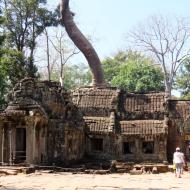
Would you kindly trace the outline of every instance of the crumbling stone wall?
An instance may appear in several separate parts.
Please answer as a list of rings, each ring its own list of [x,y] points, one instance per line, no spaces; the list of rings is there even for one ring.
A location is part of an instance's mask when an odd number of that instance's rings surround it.
[[[18,139],[17,134],[17,129],[22,129],[26,130],[26,162],[36,164],[67,164],[74,162],[83,158],[85,153],[93,158],[109,159],[117,159],[126,161],[145,162],[143,161],[161,162],[171,158],[174,150],[176,146],[185,147],[186,141],[190,140],[190,132],[187,131],[190,121],[190,101],[166,100],[163,92],[159,93],[139,94],[128,93],[114,88],[92,88],[88,87],[76,89],[69,94],[64,88],[60,87],[58,83],[45,81],[39,81],[29,78],[21,80],[9,95],[9,105],[5,110],[0,112],[0,162],[7,163],[12,163],[16,161],[16,151]],[[148,145],[152,150],[146,150]]]
[[[99,88],[94,89],[90,87],[88,88],[79,88],[73,91],[72,92],[71,94],[73,103],[77,106],[84,116],[91,116],[96,117],[94,116],[101,117],[109,117],[110,115],[110,111],[113,110],[117,110],[118,108],[117,100],[120,92],[121,91],[113,88],[107,88],[103,89]]]
[[[86,124],[86,153],[94,158],[115,159],[119,159],[127,161],[162,161],[166,160],[166,151],[167,129],[168,131],[165,115],[165,93],[136,94],[132,94],[113,88],[79,88],[72,92],[72,98],[74,103],[81,111]],[[153,153],[149,154],[142,153],[142,144],[145,142],[154,142]],[[129,142],[134,143],[133,152],[129,153],[126,151]],[[94,145],[95,142],[98,145]]]
[[[181,147],[182,151],[185,153],[187,158],[189,158],[190,154],[188,146],[188,142],[190,142],[190,130],[188,130],[190,125],[190,101],[182,100],[169,100],[168,106],[169,114],[169,124],[168,143],[167,151],[168,153],[168,159],[171,160],[172,160],[172,155],[176,148],[177,147]]]
[[[73,104],[67,91],[58,84],[58,83],[46,81],[39,81],[29,78],[25,78],[18,83],[8,97],[9,99],[9,105],[0,115],[0,125],[1,131],[5,130],[6,133],[1,133],[5,138],[7,132],[9,135],[8,140],[1,141],[0,149],[2,162],[8,162],[6,163],[14,162],[16,149],[15,145],[19,140],[16,135],[17,128],[23,128],[26,132],[26,162],[35,164],[46,163],[53,164],[51,163],[67,164],[67,163],[82,159],[84,154],[84,123],[82,118],[76,107]],[[5,153],[2,157],[2,153],[6,151],[4,150],[8,148],[8,158]],[[67,143],[69,142],[76,142],[74,143]]]
[[[122,111],[123,115],[122,119],[124,120],[126,119],[127,120],[140,119],[138,120],[145,119],[153,119],[162,120],[164,119],[165,105],[165,93],[162,92],[158,93],[159,92],[155,93],[151,92],[153,93],[144,94],[124,93],[122,94],[121,99],[122,102],[121,102],[123,109]]]

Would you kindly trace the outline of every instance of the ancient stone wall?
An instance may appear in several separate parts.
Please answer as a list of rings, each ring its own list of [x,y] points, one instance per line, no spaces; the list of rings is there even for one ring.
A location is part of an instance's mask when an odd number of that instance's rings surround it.
[[[108,88],[104,89],[98,88],[96,90],[92,88],[80,88],[75,90],[71,93],[73,103],[77,106],[84,116],[103,117],[109,117],[110,115],[111,110],[117,110],[118,108],[118,103],[117,105],[118,100],[118,96],[120,92],[121,91],[113,88]]]
[[[7,108],[0,113],[0,138],[5,140],[0,141],[0,161],[7,162],[15,161],[16,154],[15,152],[18,139],[16,131],[22,129],[26,130],[26,162],[37,164],[41,163],[58,164],[67,164],[82,159],[85,151],[89,157],[95,158],[142,162],[146,161],[161,162],[166,160],[166,153],[168,153],[168,159],[171,159],[174,150],[176,146],[183,147],[185,142],[190,138],[190,133],[183,133],[184,129],[188,129],[190,122],[190,101],[165,100],[165,93],[134,94],[122,91],[115,88],[91,88],[89,87],[77,89],[69,93],[57,83],[45,81],[41,82],[29,78],[21,80],[9,95],[9,104]]]
[[[177,147],[181,147],[181,148],[186,155],[187,153],[189,158],[190,152],[186,151],[188,144],[186,144],[186,142],[190,142],[190,134],[188,131],[188,129],[190,125],[190,119],[189,121],[190,115],[190,101],[182,100],[169,100],[168,106],[169,112],[169,118],[170,120],[169,124],[168,143],[167,151],[168,153],[168,159],[171,160],[172,160],[172,155],[176,148]]]
[[[8,133],[9,137],[0,146],[1,155],[7,148],[9,151],[8,156],[4,153],[3,157],[3,162],[14,162],[18,150],[14,144],[18,146],[22,146],[22,152],[26,152],[26,162],[35,164],[46,163],[59,163],[66,164],[71,161],[76,161],[83,158],[85,148],[84,145],[84,127],[85,125],[83,119],[76,106],[72,102],[69,95],[66,90],[57,83],[46,81],[39,81],[29,78],[25,78],[18,83],[8,97],[9,101],[8,107],[0,115],[0,121],[1,131],[5,129]],[[26,142],[24,141],[19,145],[19,134],[17,134],[19,130],[23,133],[22,139],[26,138]],[[7,133],[2,133],[5,138]]]
[[[94,158],[109,159],[119,159],[127,161],[162,161],[166,160],[166,142],[168,129],[165,120],[165,98],[164,93],[136,94],[131,94],[112,88],[102,89],[104,88],[81,88],[72,92],[72,98],[75,105],[80,109],[83,114],[86,125],[86,131],[87,135],[86,142],[86,151],[88,155]],[[146,146],[151,145],[153,150],[144,153],[143,150]]]
[[[162,93],[155,93],[143,94],[123,93],[122,97],[121,98],[124,110],[121,111],[123,111],[123,115],[122,119],[130,120],[137,119],[141,120],[142,119],[156,119],[160,120],[164,119],[164,112],[165,108],[164,106],[165,102],[164,97],[165,97],[165,93],[161,92]]]

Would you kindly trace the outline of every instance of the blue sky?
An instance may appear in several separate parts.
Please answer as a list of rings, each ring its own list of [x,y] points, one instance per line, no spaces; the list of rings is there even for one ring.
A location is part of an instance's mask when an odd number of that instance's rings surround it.
[[[173,15],[189,17],[190,13],[189,9],[190,5],[190,0],[79,0],[70,0],[70,4],[72,11],[76,13],[75,19],[79,27],[84,34],[91,36],[93,44],[101,59],[112,55],[118,51],[116,50],[127,48],[128,43],[126,39],[127,33],[132,30],[135,25],[146,20],[148,16],[157,14],[166,15]],[[47,0],[51,8],[56,7],[60,0]],[[78,61],[83,62],[83,58],[81,57]]]

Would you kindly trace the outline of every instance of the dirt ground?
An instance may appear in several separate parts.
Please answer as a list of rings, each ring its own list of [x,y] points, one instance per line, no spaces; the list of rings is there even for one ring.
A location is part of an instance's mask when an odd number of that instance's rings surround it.
[[[176,178],[172,173],[156,174],[131,175],[129,174],[113,174],[103,175],[83,174],[61,173],[54,173],[36,172],[36,173],[25,175],[27,174],[20,174],[12,176],[0,176],[0,190],[149,190],[166,190],[170,189],[177,190],[190,190],[190,173],[185,172],[182,178]]]

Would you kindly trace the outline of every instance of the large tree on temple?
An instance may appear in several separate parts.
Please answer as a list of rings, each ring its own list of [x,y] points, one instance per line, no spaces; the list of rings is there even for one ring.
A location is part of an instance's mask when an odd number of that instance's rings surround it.
[[[74,14],[70,11],[69,2],[69,0],[61,0],[60,3],[60,12],[61,18],[60,16],[61,24],[65,26],[66,31],[71,39],[81,52],[83,53],[87,60],[91,70],[93,77],[93,86],[104,86],[105,84],[103,73],[100,60],[95,50],[91,44],[87,39],[81,32],[78,28],[73,19]]]
[[[17,52],[22,53],[25,59],[25,69],[29,77],[37,77],[37,68],[35,64],[35,51],[37,46],[38,38],[47,27],[52,26],[57,24],[57,22],[54,18],[53,12],[49,11],[46,7],[47,0],[3,0],[3,15],[5,19],[3,26],[4,31],[6,34],[6,45],[9,49],[19,51]]]

